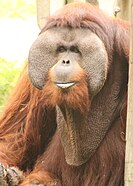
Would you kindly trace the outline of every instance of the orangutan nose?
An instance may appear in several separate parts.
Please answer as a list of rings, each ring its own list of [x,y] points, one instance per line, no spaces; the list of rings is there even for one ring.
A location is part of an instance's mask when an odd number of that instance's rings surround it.
[[[70,64],[70,60],[63,60],[62,63],[64,65],[69,65]]]

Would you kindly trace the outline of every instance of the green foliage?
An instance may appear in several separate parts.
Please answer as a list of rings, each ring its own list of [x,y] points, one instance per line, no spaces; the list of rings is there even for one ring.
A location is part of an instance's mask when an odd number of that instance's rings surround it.
[[[2,17],[13,18],[17,17],[22,18],[26,18],[28,16],[32,15],[36,13],[36,0],[0,0],[0,18]]]
[[[17,78],[18,80],[19,73],[21,69],[16,66],[17,62],[18,61],[7,61],[7,60],[0,57],[0,113],[2,110],[2,108],[6,101],[8,97],[10,91],[14,86],[16,83]],[[36,13],[36,0],[0,0],[0,19],[4,17],[5,18],[18,18],[25,19],[32,15],[35,15]]]
[[[0,110],[2,109],[2,105],[4,104],[8,97],[10,91],[14,86],[18,77],[20,69],[20,68],[15,67],[16,62],[9,62],[4,59],[0,58]]]

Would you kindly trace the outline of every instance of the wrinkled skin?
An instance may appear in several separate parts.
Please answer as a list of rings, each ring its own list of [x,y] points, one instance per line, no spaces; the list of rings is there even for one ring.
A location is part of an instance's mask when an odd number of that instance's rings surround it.
[[[23,172],[21,171],[16,167],[5,167],[4,165],[0,164],[0,185],[3,186],[16,186],[20,185],[20,184],[24,179],[25,177]],[[36,179],[35,179],[29,183],[26,183],[26,185],[35,186],[35,185],[40,186],[60,186],[60,182],[58,180],[54,179],[51,179],[49,176],[49,180],[47,177],[47,180],[45,182],[41,183]]]
[[[53,73],[51,78],[53,83],[56,82],[65,83],[73,81],[74,77],[71,77],[73,73],[78,74],[77,70],[80,68],[84,69],[86,74],[88,75],[87,81],[89,85],[89,90],[93,96],[98,93],[103,86],[105,82],[107,70],[107,62],[108,64],[107,54],[104,45],[97,35],[93,33],[87,29],[82,29],[60,28],[53,28],[41,33],[41,34],[31,47],[29,55],[29,73],[31,80],[35,86],[41,89],[46,83],[48,77],[48,73],[51,69]],[[70,60],[70,64],[66,64],[64,63]],[[97,77],[94,75],[97,74]]]
[[[24,178],[23,172],[18,169],[19,168],[13,167],[5,167],[4,165],[0,164],[0,185],[3,186],[9,186],[7,185],[11,186],[9,185],[14,186],[18,186],[18,185]]]

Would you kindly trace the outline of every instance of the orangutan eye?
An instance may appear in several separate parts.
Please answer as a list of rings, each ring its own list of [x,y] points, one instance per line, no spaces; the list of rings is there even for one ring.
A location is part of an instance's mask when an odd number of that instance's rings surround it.
[[[58,52],[56,53],[62,53],[66,51],[67,49],[63,46],[59,46],[56,51]]]
[[[70,51],[76,53],[80,53],[79,49],[77,49],[79,48],[75,46],[71,46],[70,49]]]

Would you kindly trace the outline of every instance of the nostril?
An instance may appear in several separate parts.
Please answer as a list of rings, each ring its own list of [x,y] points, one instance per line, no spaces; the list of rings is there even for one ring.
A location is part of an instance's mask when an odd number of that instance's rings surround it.
[[[62,63],[65,64],[65,61],[63,59]]]
[[[66,60],[66,64],[69,64],[70,63],[69,59],[67,62]]]

